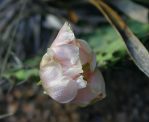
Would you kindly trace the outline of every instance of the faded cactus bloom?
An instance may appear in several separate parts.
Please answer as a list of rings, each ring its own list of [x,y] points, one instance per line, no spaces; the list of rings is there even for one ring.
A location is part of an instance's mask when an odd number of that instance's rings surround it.
[[[105,87],[104,80],[101,73],[100,72],[96,67],[96,61],[95,54],[94,54],[89,46],[84,40],[76,39],[73,32],[72,31],[70,25],[66,22],[61,29],[58,34],[56,38],[53,42],[50,48],[48,48],[46,54],[44,55],[40,64],[40,76],[44,90],[49,96],[55,100],[60,103],[69,103],[67,102],[76,103],[82,105],[86,105],[88,104],[95,99],[102,99],[106,96],[105,91]]]

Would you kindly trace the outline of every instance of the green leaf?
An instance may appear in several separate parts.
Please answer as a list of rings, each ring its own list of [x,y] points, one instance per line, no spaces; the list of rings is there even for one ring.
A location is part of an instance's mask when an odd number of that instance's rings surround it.
[[[108,25],[103,25],[105,26],[101,26],[95,30],[91,33],[83,36],[82,38],[84,38],[89,44],[92,48],[96,54],[97,62],[100,66],[105,67],[106,67],[117,62],[118,60],[123,59],[126,54],[127,56],[126,48],[124,42],[122,40],[113,29],[112,27]],[[144,37],[148,34],[149,30],[149,24],[145,24],[132,20],[128,19],[127,23],[135,34],[140,38],[144,39]]]
[[[30,77],[35,76],[37,77],[39,73],[38,74],[38,69],[37,68],[33,68],[31,69],[20,69],[15,71],[11,70],[13,71],[9,71],[3,74],[3,77],[5,77],[9,79],[10,77],[14,77],[19,80],[26,80]]]
[[[123,57],[126,53],[124,43],[122,42],[120,37],[118,37],[116,32],[114,31],[113,30],[110,26],[103,26],[105,27],[100,27],[100,29],[97,29],[88,36],[86,36],[86,41],[87,39],[90,46],[91,46],[93,50],[96,54],[97,61],[99,65],[105,67],[107,64],[116,62],[119,59]],[[117,54],[119,55],[116,55]]]
[[[120,36],[125,44],[127,48],[129,54],[133,60],[134,62],[138,67],[141,71],[143,71],[149,78],[149,53],[142,43],[141,42],[133,33],[122,19],[112,8],[103,1],[101,0],[90,0],[90,2],[98,8],[106,18],[109,22],[115,29],[120,35]]]

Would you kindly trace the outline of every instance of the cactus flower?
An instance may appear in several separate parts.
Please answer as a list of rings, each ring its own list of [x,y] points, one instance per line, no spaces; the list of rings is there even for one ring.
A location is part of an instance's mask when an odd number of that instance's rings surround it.
[[[70,25],[66,22],[60,30],[56,38],[53,42],[51,46],[47,50],[47,51],[43,57],[40,64],[40,76],[44,90],[51,98],[60,103],[75,103],[81,105],[86,105],[88,104],[95,99],[102,99],[106,96],[105,93],[105,87],[104,80],[101,73],[100,72],[96,67],[96,59],[95,55],[89,46],[85,41],[80,39],[76,39],[72,30],[71,29]]]

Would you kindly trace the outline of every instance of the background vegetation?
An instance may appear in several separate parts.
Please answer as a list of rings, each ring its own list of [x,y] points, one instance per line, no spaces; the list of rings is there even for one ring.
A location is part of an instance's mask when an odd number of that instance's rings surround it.
[[[25,122],[29,121],[34,122],[42,121],[47,122],[101,122],[149,122],[149,99],[148,95],[149,81],[148,77],[144,74],[139,69],[134,63],[129,55],[124,42],[97,8],[85,0],[81,1],[77,0],[20,0],[1,0],[0,3],[0,76],[0,121],[9,122]],[[39,64],[42,56],[50,45],[57,34],[58,31],[65,21],[70,21],[76,36],[87,41],[96,54],[97,62],[99,67],[103,73],[105,79],[107,92],[107,99],[85,108],[80,108],[74,105],[69,104],[67,105],[61,105],[51,100],[48,96],[44,95],[41,87],[38,83],[40,79],[38,74]],[[149,4],[148,0],[105,0],[105,2],[117,12],[123,19],[132,31],[139,39],[143,43],[147,50],[149,49],[149,26],[148,19],[149,9]]]

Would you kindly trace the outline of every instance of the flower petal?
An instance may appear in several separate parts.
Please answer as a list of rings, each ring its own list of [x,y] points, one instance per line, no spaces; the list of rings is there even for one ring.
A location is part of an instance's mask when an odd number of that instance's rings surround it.
[[[102,97],[103,99],[106,95],[105,90],[105,85],[103,77],[100,71],[96,69],[95,71],[91,76],[89,82],[89,84],[91,91],[95,93],[96,94],[101,94],[102,92]]]
[[[78,94],[77,95],[73,100],[73,101],[70,102],[80,105],[86,105],[90,103],[92,99],[93,99],[97,96],[93,93],[92,92],[89,86],[87,85],[88,86],[82,89],[78,90]]]
[[[49,48],[48,47],[47,53],[43,56],[40,64],[40,68],[41,68],[45,66],[51,62],[52,62],[54,54],[53,50]]]
[[[47,92],[52,98],[58,102],[63,103],[67,103],[71,101],[76,96],[78,89],[77,83],[74,81],[66,77],[62,77],[62,78],[56,80],[48,83],[46,87],[47,87]]]
[[[81,89],[86,87],[87,85],[87,81],[84,80],[82,75],[80,76],[76,79],[77,85],[78,83],[78,88]]]
[[[92,71],[94,71],[96,67],[96,56],[93,52],[92,55],[92,59],[90,65],[91,72]]]
[[[79,59],[79,48],[78,47],[71,44],[63,44],[65,45],[61,45],[57,47],[53,47],[52,49],[53,49],[55,53],[55,57],[61,64],[66,65],[72,65],[76,63]]]
[[[75,39],[75,37],[70,25],[69,26],[68,22],[66,22],[61,29],[58,34],[56,38],[53,42],[52,46],[56,46],[64,44],[67,44]]]
[[[82,66],[79,60],[78,61],[75,65],[69,66],[64,65],[63,68],[63,75],[70,77],[73,79],[74,79],[79,76],[80,76],[81,73],[83,73]]]
[[[82,66],[83,65],[88,63],[92,65],[93,67],[93,69],[96,65],[96,58],[94,61],[95,55],[96,54],[94,54],[89,46],[86,41],[79,39],[77,41],[76,39],[77,45],[78,45],[80,50],[79,49],[80,53],[80,57]]]
[[[81,39],[76,39],[77,42],[79,47],[83,50],[84,50],[84,52],[88,54],[92,54],[92,50],[86,41],[85,41]]]
[[[56,80],[57,78],[62,77],[62,69],[61,65],[55,62],[53,62],[49,63],[49,64],[45,66],[40,68],[40,77],[44,84],[48,84],[46,83],[53,81],[51,80]]]
[[[90,103],[90,102],[96,98],[100,99],[99,100],[104,98],[106,96],[105,91],[105,86],[103,78],[101,74],[97,69],[91,76],[88,82],[87,87],[83,88],[85,89],[80,89],[78,92],[77,97],[76,95],[75,99],[71,102],[74,103],[82,105],[86,105]]]

